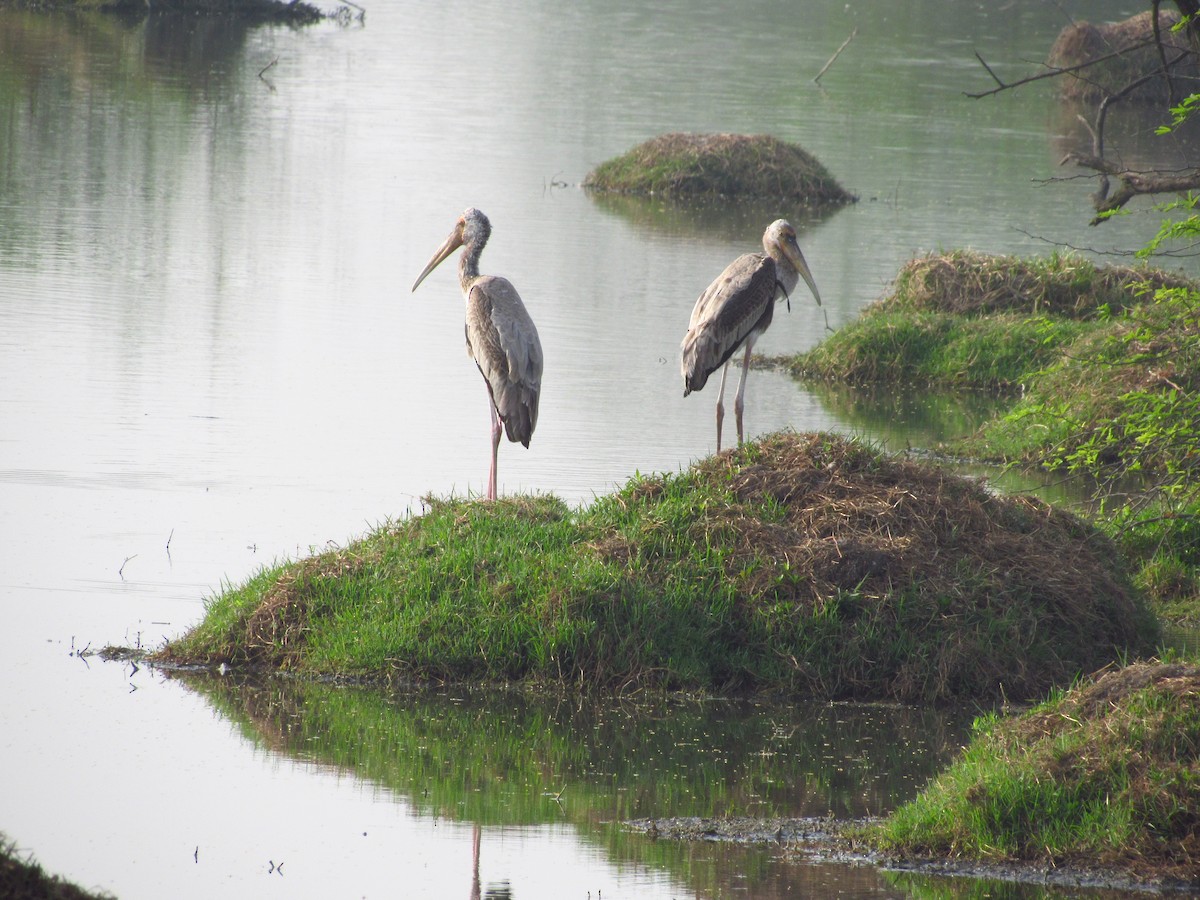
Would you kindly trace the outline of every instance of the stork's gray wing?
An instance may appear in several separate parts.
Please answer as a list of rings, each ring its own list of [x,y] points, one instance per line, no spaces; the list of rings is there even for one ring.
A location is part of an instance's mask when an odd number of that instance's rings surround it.
[[[468,353],[472,356],[484,378],[510,441],[519,441],[527,447],[537,422],[543,355],[537,330],[515,288],[506,278],[486,276],[476,280],[470,289],[467,301],[465,329]]]
[[[752,332],[762,332],[770,322],[777,285],[776,265],[771,258],[761,253],[741,255],[700,295],[693,310],[688,331],[682,343],[681,371],[685,381],[685,395],[704,386],[709,375],[723,365]]]

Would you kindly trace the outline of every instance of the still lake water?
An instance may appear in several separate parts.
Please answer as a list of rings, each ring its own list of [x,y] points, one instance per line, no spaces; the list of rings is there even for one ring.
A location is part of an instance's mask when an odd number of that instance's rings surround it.
[[[677,353],[694,297],[779,214],[792,217],[826,305],[818,311],[802,291],[758,346],[766,354],[802,351],[859,314],[910,257],[941,248],[1041,255],[1062,244],[1100,251],[1141,245],[1158,220],[1144,213],[1089,230],[1088,181],[1042,182],[1071,174],[1056,163],[1087,134],[1046,85],[975,102],[962,93],[988,86],[974,51],[1011,79],[1030,71],[1070,15],[1112,20],[1142,9],[1137,2],[860,2],[461,2],[380,3],[361,21],[296,29],[158,16],[144,20],[0,12],[0,385],[0,828],[54,872],[125,897],[459,897],[480,889],[522,897],[925,896],[934,882],[898,882],[868,867],[789,864],[771,850],[651,843],[611,827],[623,815],[879,813],[908,798],[964,737],[961,718],[908,710],[707,705],[633,711],[443,696],[399,699],[361,691],[180,681],[143,668],[80,658],[74,650],[111,644],[154,646],[200,620],[204,598],[272,561],[350,539],[382,521],[419,510],[422,495],[483,491],[488,453],[485,390],[463,351],[461,299],[449,264],[411,295],[410,284],[466,205],[482,207],[495,227],[481,267],[513,280],[538,324],[547,357],[539,428],[529,451],[506,442],[500,453],[500,491],[550,492],[580,504],[641,472],[675,471],[714,449],[713,390],[683,400]],[[861,202],[823,217],[769,204],[690,209],[589,197],[577,187],[594,164],[670,130],[769,132],[810,149]],[[922,446],[970,427],[971,412],[890,397],[860,407],[768,372],[752,372],[747,398],[748,431],[831,429]],[[1124,157],[1176,164],[1189,149],[1136,118],[1119,123]],[[817,86],[811,79],[854,28],[858,34]]]

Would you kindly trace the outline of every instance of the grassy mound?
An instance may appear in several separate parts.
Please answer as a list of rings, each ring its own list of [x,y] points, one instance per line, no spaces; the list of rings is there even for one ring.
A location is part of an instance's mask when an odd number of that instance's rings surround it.
[[[160,661],[263,666],[308,672],[479,681],[564,681],[620,689],[650,686],[686,689],[783,691],[795,695],[937,701],[957,698],[1036,697],[1125,653],[1149,650],[1156,628],[1125,581],[1107,541],[1075,518],[1027,498],[1000,498],[973,482],[932,467],[882,456],[857,443],[826,435],[778,434],[703,461],[679,475],[634,479],[621,491],[574,512],[553,497],[507,499],[494,504],[437,500],[423,516],[386,526],[348,547],[269,570],[212,601],[202,624],[158,654]]]
[[[1157,490],[1120,509],[1107,505],[1105,527],[1118,536],[1139,584],[1173,622],[1195,622],[1200,611],[1200,448],[1200,285],[1175,274],[1152,269],[1097,266],[1070,255],[1031,260],[959,252],[914,259],[897,276],[894,293],[866,309],[858,320],[789,365],[794,374],[862,386],[906,383],[954,391],[962,389],[995,392],[1011,402],[997,405],[994,416],[950,449],[957,454],[1084,473],[1103,479],[1130,474]]]
[[[855,384],[912,383],[937,387],[1011,391],[1022,385],[1029,391],[1039,373],[1062,358],[1079,359],[1081,345],[1113,330],[1131,311],[1144,308],[1157,289],[1180,289],[1192,284],[1179,275],[1153,269],[1097,265],[1071,254],[1032,259],[958,251],[910,260],[897,275],[892,294],[865,308],[859,319],[790,364],[794,374]]]
[[[1177,878],[1200,884],[1200,667],[1184,664],[1139,663],[1111,672],[1067,692],[1016,718],[989,717],[976,724],[976,737],[955,764],[935,780],[920,797],[895,812],[873,835],[878,844],[899,854],[999,861],[1030,861],[1049,866],[1096,863],[1135,874]]]
[[[838,206],[856,199],[837,183],[822,164],[799,146],[764,135],[670,133],[648,140],[624,154],[599,165],[586,178],[583,186],[596,191],[656,195],[679,199],[706,198],[774,198],[809,207]]]

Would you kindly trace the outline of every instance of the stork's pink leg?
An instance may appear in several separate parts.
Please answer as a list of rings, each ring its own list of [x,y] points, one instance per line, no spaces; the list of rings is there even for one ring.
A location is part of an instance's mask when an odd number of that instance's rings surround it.
[[[503,430],[502,423],[494,404],[489,403],[491,415],[491,464],[488,479],[488,500],[497,500],[497,470],[498,448]]]
[[[724,414],[723,398],[728,370],[728,360],[723,368],[716,407],[716,423],[717,433],[716,452],[720,453],[721,447],[722,429]]]
[[[752,348],[754,341],[753,337],[748,337],[746,341],[742,370],[734,406],[738,437],[738,444],[741,445],[743,441],[743,421],[744,395]]]

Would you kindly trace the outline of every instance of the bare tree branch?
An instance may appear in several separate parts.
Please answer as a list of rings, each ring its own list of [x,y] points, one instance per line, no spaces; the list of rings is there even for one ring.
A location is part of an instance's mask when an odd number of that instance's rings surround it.
[[[1103,177],[1112,177],[1118,180],[1120,187],[1110,196],[1094,198],[1097,215],[1089,224],[1098,225],[1106,218],[1104,214],[1121,208],[1137,195],[1168,193],[1177,193],[1200,190],[1200,168],[1192,168],[1173,173],[1135,171],[1124,168],[1104,158],[1071,152],[1066,154],[1060,164],[1071,163],[1097,172]]]
[[[1150,47],[1155,43],[1154,39],[1147,40],[1073,66],[1063,67],[1054,67],[1046,66],[1047,70],[1007,83],[1000,78],[976,50],[975,55],[984,68],[997,84],[995,88],[986,91],[974,92],[964,91],[964,95],[972,99],[978,99],[990,96],[1034,82],[1067,74],[1073,74],[1095,65],[1121,56],[1134,50]],[[1173,62],[1179,62],[1178,58]]]
[[[1048,67],[1045,71],[1006,83],[976,51],[976,58],[997,86],[989,90],[977,92],[964,92],[967,97],[978,99],[1045,79],[1068,74],[1083,78],[1079,73],[1090,67],[1147,47],[1156,47],[1159,64],[1154,70],[1131,80],[1116,91],[1106,90],[1096,109],[1094,121],[1089,122],[1081,115],[1077,116],[1091,136],[1092,154],[1068,152],[1059,165],[1071,163],[1097,173],[1097,189],[1092,195],[1092,204],[1097,214],[1089,223],[1095,226],[1106,220],[1110,213],[1122,208],[1137,195],[1200,191],[1200,167],[1171,172],[1132,170],[1111,161],[1106,157],[1105,132],[1108,113],[1112,106],[1127,100],[1143,85],[1158,79],[1166,80],[1168,99],[1174,104],[1176,86],[1171,72],[1186,60],[1195,56],[1195,50],[1183,49],[1169,60],[1159,18],[1161,0],[1150,0],[1153,37],[1076,65],[1065,67]],[[1177,0],[1176,4],[1185,17],[1200,8],[1200,0]],[[1193,48],[1197,45],[1194,23],[1189,29]],[[1110,193],[1114,180],[1118,186]]]

